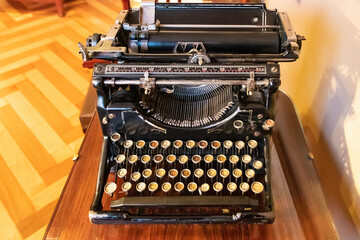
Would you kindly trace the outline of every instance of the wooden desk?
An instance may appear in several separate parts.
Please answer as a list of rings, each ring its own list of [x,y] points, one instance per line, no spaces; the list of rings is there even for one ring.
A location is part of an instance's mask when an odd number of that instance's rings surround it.
[[[97,116],[94,117],[87,132],[79,154],[79,160],[75,162],[46,232],[44,239],[157,239],[161,238],[184,239],[312,239],[337,239],[338,237],[328,210],[311,160],[308,159],[308,149],[291,100],[284,93],[280,92],[277,99],[278,103],[278,110],[274,132],[272,148],[272,180],[273,196],[275,204],[275,222],[270,225],[179,225],[94,225],[89,222],[88,213],[94,193],[102,141],[102,137]]]

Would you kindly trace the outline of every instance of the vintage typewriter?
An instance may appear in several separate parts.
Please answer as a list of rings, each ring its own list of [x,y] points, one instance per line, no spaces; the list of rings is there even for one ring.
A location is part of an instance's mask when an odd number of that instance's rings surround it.
[[[89,214],[91,222],[96,224],[193,223],[229,223],[233,222],[270,223],[274,221],[274,208],[271,195],[269,142],[274,122],[276,92],[281,82],[278,62],[297,60],[303,38],[295,34],[286,13],[266,9],[264,4],[157,3],[148,1],[142,1],[140,9],[122,10],[107,34],[94,34],[87,39],[86,46],[79,44],[85,66],[94,68],[92,82],[97,92],[97,110],[104,138],[95,194]]]

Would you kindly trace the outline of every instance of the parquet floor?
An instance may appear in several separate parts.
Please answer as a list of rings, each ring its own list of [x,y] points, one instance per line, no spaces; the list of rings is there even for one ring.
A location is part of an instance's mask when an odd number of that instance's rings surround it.
[[[83,137],[79,120],[79,114],[90,79],[90,71],[81,68],[81,60],[76,44],[80,41],[85,42],[85,38],[94,32],[106,32],[122,7],[121,0],[72,0],[65,3],[66,18],[58,18],[54,4],[32,3],[23,4],[18,2],[8,2],[4,0],[0,0],[0,239],[41,239],[72,165],[71,157],[76,153],[82,141]]]

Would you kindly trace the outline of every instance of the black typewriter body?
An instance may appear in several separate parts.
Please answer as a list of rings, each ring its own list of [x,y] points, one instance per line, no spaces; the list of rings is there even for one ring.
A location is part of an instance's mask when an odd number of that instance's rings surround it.
[[[86,47],[79,43],[84,62],[95,61],[92,82],[97,91],[97,110],[104,138],[94,199],[89,214],[91,222],[98,224],[215,223],[272,223],[274,219],[274,209],[271,192],[269,143],[276,113],[276,92],[281,83],[279,61],[296,61],[300,50],[302,38],[295,34],[285,13],[269,10],[262,4],[156,4],[152,1],[143,1],[140,9],[122,10],[108,34],[93,34],[87,41]]]

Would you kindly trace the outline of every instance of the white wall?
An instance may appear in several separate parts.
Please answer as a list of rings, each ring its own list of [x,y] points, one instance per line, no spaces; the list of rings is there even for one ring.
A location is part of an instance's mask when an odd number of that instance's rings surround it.
[[[267,4],[270,9],[276,8],[280,11],[287,11],[296,32],[305,36],[307,40],[303,42],[303,49],[299,60],[294,63],[282,63],[282,89],[292,97],[298,110],[312,149],[315,154],[315,163],[326,197],[328,206],[332,213],[336,225],[342,239],[352,239],[360,233],[360,96],[360,0],[347,0],[343,1],[327,0],[268,0]]]

